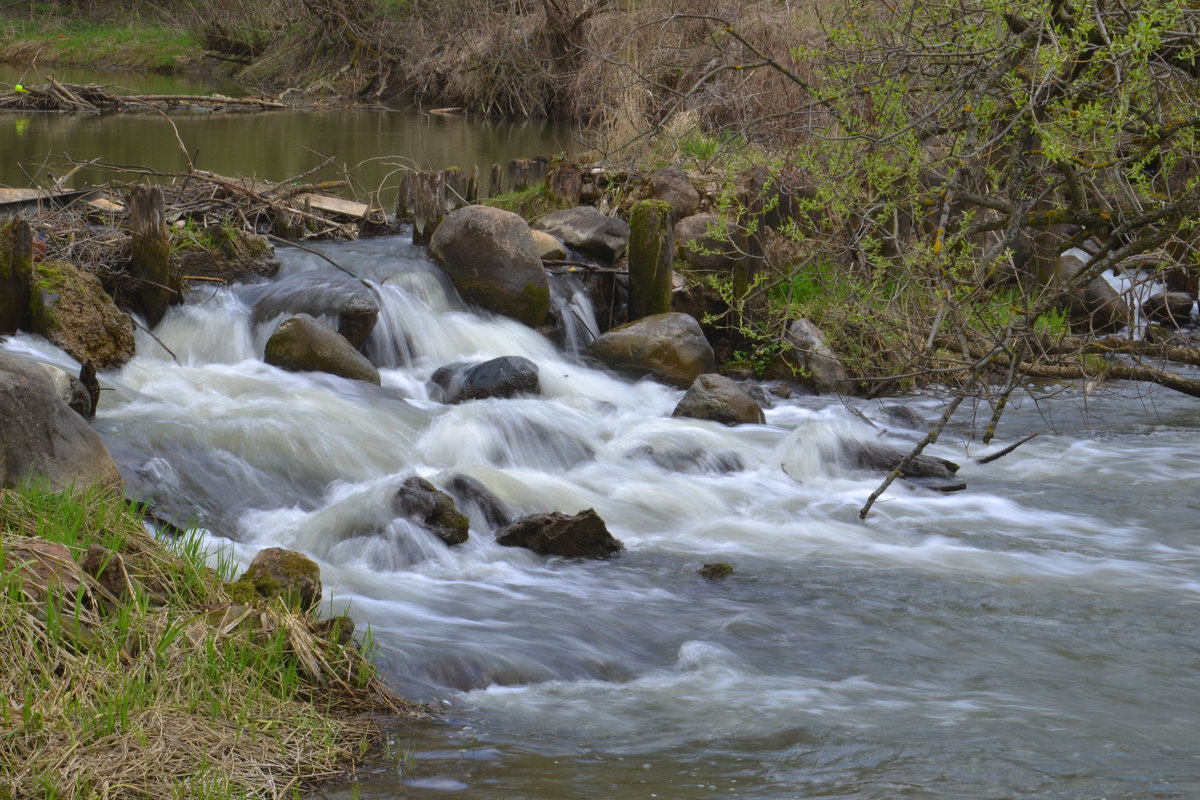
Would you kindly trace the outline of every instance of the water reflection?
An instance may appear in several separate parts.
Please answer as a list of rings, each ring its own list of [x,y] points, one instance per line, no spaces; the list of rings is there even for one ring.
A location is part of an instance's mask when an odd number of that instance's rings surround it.
[[[553,122],[494,120],[424,114],[413,109],[361,111],[329,110],[250,113],[176,112],[167,117],[157,113],[108,115],[0,114],[0,141],[6,143],[0,165],[0,186],[47,185],[50,175],[63,175],[70,169],[71,159],[137,167],[156,172],[179,173],[187,166],[180,141],[199,169],[276,181],[306,173],[331,157],[336,161],[312,180],[350,179],[355,196],[379,192],[385,208],[394,206],[397,171],[407,168],[479,167],[484,183],[491,164],[515,158],[570,150],[570,130]],[[79,171],[70,181],[73,188],[137,176],[95,168]],[[186,85],[157,91],[185,91]]]

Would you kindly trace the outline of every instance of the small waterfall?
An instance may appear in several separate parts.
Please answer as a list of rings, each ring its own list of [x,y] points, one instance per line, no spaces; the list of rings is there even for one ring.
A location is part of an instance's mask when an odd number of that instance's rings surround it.
[[[569,274],[552,275],[550,280],[551,296],[551,310],[557,324],[556,329],[562,349],[569,354],[577,354],[601,334],[590,294],[578,276]]]

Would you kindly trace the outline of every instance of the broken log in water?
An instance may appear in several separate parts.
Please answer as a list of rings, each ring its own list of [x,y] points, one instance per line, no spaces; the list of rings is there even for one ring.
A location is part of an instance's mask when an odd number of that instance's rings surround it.
[[[69,112],[102,113],[164,109],[192,106],[220,110],[232,109],[245,110],[268,110],[289,108],[287,104],[272,99],[256,98],[234,98],[219,94],[207,95],[183,95],[169,94],[141,95],[119,94],[108,85],[89,84],[85,85],[65,84],[51,77],[46,85],[22,86],[22,91],[0,91],[0,110],[69,113]]]

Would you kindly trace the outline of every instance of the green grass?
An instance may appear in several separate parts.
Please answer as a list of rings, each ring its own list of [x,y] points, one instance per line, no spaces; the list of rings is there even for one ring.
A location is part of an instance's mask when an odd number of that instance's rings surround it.
[[[155,798],[289,797],[298,788],[335,775],[366,754],[366,747],[379,733],[366,713],[409,713],[413,709],[387,692],[357,649],[339,647],[314,635],[308,617],[290,612],[276,600],[248,607],[231,604],[223,586],[232,576],[232,561],[219,555],[211,568],[202,538],[192,534],[166,543],[153,539],[119,495],[93,490],[71,495],[29,487],[0,491],[0,661],[0,798],[86,798],[96,796]],[[93,544],[107,548],[106,565],[121,560],[127,580],[119,595],[75,565]],[[54,580],[30,570],[36,559],[54,566]],[[49,542],[65,546],[65,551],[46,550]]]
[[[39,63],[92,68],[112,67],[147,70],[162,73],[182,72],[202,62],[203,53],[201,45],[188,30],[136,19],[124,24],[96,23],[47,17],[33,20],[9,21],[0,28],[0,52],[11,58],[36,53]]]

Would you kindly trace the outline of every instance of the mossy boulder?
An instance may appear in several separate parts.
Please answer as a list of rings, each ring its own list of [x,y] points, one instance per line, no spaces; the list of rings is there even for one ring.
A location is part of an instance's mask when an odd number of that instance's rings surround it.
[[[316,608],[323,594],[319,566],[311,559],[301,553],[277,547],[261,550],[237,582],[226,584],[227,591],[235,602],[251,605],[260,600],[269,600],[279,597],[290,608],[297,611],[306,612]]]
[[[34,266],[30,300],[32,330],[46,338],[80,362],[90,361],[100,370],[122,366],[132,358],[135,352],[133,321],[118,309],[101,284],[99,278],[64,261],[49,261]]]
[[[452,498],[425,479],[415,476],[406,480],[393,499],[393,508],[397,514],[411,519],[434,534],[449,547],[466,542],[468,538],[469,520],[465,515],[458,511]]]
[[[766,421],[761,407],[739,383],[725,376],[717,374],[704,374],[697,378],[676,407],[672,416],[708,420],[730,425],[746,423],[761,424]]]
[[[324,372],[352,380],[358,380],[381,385],[379,370],[343,336],[332,328],[306,314],[301,314],[284,321],[267,342],[263,359],[268,363],[289,371],[313,371]]]
[[[531,327],[545,324],[550,306],[549,280],[528,224],[517,214],[488,206],[467,206],[448,215],[434,233],[429,246],[429,254],[447,274],[464,301],[517,320]]]
[[[680,388],[688,388],[700,375],[712,370],[716,358],[697,321],[689,315],[673,312],[650,316],[608,331],[590,344],[586,351],[590,356],[615,369],[639,376],[649,376]]]

